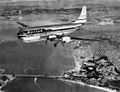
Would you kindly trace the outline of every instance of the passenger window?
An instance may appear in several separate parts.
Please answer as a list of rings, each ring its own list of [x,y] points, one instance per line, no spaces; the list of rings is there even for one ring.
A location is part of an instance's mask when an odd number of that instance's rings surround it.
[[[31,33],[34,33],[34,30],[31,30]]]
[[[38,29],[38,33],[40,33],[40,31],[42,30]]]
[[[39,33],[41,33],[41,29],[40,28]]]
[[[38,30],[35,31],[38,33]]]
[[[41,29],[41,32],[43,32],[43,29]]]

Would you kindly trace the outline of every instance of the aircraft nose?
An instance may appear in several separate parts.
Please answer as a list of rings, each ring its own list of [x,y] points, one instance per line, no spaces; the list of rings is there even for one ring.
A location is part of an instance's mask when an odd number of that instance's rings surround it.
[[[21,37],[17,32],[17,36],[20,40]]]
[[[22,40],[22,36],[21,35],[17,35],[18,39],[21,40]]]
[[[22,40],[24,39],[20,36],[18,36],[19,41],[20,40]]]
[[[18,31],[17,36],[19,39],[23,37],[22,36]]]

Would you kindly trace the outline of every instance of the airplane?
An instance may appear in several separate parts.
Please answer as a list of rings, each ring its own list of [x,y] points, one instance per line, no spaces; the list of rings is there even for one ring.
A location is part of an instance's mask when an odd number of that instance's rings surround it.
[[[72,41],[69,38],[71,37],[66,37],[66,35],[67,35],[82,27],[87,21],[87,10],[86,6],[83,6],[82,9],[80,16],[73,22],[69,23],[50,25],[36,26],[32,27],[23,23],[19,22],[16,22],[20,25],[22,26],[17,28],[19,28],[19,32],[17,34],[18,39],[26,43],[29,43],[39,41],[46,41],[47,44],[47,40],[53,41],[57,41],[54,45],[56,48],[56,45],[59,41],[60,43],[60,39],[63,43],[63,41],[66,43]]]

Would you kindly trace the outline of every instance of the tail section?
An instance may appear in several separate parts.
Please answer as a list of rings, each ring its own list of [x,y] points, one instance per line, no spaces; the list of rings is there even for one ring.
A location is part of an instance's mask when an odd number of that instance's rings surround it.
[[[27,25],[21,22],[15,22],[18,24],[22,26],[23,27],[29,27],[29,25]]]
[[[86,23],[87,21],[87,10],[86,6],[83,6],[82,9],[81,13],[78,19],[75,19],[77,20],[73,23]]]

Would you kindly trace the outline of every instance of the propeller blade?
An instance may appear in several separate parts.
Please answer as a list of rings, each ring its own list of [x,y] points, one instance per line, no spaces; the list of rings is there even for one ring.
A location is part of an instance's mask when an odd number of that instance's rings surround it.
[[[45,45],[49,44],[48,43],[47,39],[46,38]]]
[[[57,47],[58,42],[59,44],[59,39],[55,44],[54,42],[54,47]]]
[[[54,43],[54,47],[57,47],[57,45],[58,44]]]
[[[64,47],[64,42],[61,41],[62,46]]]
[[[48,39],[49,41],[48,35],[45,42],[45,45],[48,45]]]

